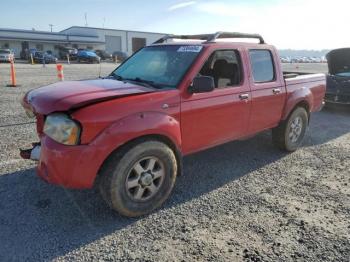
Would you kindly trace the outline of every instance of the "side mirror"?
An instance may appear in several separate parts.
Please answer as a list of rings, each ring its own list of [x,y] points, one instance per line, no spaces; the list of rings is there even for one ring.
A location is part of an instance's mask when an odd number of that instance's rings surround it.
[[[207,76],[198,76],[194,78],[192,84],[188,89],[189,93],[201,93],[210,92],[214,90],[215,86],[213,77]]]

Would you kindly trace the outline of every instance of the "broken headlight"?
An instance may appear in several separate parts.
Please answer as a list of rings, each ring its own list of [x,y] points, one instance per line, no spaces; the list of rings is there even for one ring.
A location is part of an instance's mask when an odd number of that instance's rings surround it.
[[[25,109],[25,111],[26,115],[30,118],[34,118],[35,116],[34,112],[29,109]]]
[[[81,130],[80,125],[75,121],[70,118],[66,115],[61,113],[54,113],[47,116],[45,122],[43,132],[48,136],[57,142],[62,144],[69,145],[74,145],[78,144]]]

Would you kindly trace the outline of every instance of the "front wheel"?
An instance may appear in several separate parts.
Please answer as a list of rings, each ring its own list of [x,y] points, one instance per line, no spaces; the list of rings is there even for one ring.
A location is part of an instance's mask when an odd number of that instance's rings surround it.
[[[287,120],[280,123],[280,125],[272,130],[272,138],[275,145],[281,149],[291,152],[295,151],[301,144],[305,135],[307,129],[308,121],[308,114],[304,107],[297,107],[290,115]]]
[[[134,217],[146,214],[161,206],[169,196],[174,186],[177,172],[177,165],[176,158],[173,151],[165,144],[158,141],[148,140],[132,145],[126,147],[113,153],[106,161],[100,172],[99,188],[102,196],[110,206],[113,209],[125,216]]]

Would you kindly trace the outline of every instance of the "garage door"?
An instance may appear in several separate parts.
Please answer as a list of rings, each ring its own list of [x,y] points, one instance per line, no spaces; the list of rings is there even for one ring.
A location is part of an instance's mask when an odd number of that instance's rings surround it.
[[[107,35],[105,36],[106,46],[106,51],[110,53],[113,53],[115,51],[121,51],[121,37],[119,36],[111,36]]]

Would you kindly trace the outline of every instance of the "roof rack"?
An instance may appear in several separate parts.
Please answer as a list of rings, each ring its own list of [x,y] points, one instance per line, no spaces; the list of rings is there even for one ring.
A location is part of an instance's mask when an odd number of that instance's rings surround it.
[[[251,34],[232,32],[217,32],[213,34],[209,34],[189,35],[174,35],[170,34],[163,37],[159,39],[152,44],[156,44],[163,43],[167,40],[170,39],[186,39],[201,40],[205,40],[204,44],[205,43],[211,43],[216,41],[216,39],[221,38],[241,38],[258,39],[260,44],[264,44],[265,42],[262,36],[258,34]]]

